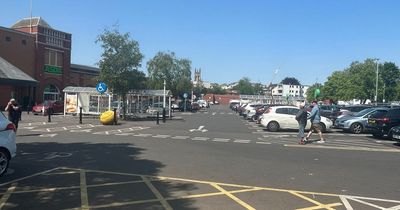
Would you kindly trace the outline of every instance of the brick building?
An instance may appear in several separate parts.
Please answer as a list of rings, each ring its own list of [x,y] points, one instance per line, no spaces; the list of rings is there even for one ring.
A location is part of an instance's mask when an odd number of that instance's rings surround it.
[[[0,57],[2,58],[34,79],[39,82],[35,85],[22,85],[17,82],[10,84],[6,84],[0,81],[0,106],[7,103],[8,98],[16,98],[24,108],[29,104],[39,103],[45,100],[59,100],[63,98],[62,90],[69,85],[94,87],[96,83],[95,78],[99,73],[99,69],[87,66],[71,64],[71,34],[52,28],[46,21],[39,17],[34,18],[27,18],[17,21],[11,28],[0,27]]]

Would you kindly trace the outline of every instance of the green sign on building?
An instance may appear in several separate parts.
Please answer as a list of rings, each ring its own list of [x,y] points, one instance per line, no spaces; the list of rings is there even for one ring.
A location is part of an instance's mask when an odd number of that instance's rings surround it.
[[[45,65],[44,70],[44,72],[48,73],[57,74],[62,74],[62,69],[61,67],[53,66]]]

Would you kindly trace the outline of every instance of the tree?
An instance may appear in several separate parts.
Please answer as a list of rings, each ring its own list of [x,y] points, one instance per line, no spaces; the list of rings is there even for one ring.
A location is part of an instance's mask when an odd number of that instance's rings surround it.
[[[212,83],[211,85],[211,89],[209,91],[210,93],[215,94],[226,94],[226,90],[222,89],[220,85],[216,83]]]
[[[391,101],[396,100],[400,97],[397,96],[398,92],[396,88],[399,83],[400,71],[399,69],[394,63],[390,62],[385,62],[384,64],[379,66],[379,75],[383,84],[378,85],[379,89],[378,100],[384,99],[387,101]]]
[[[164,78],[166,82],[166,88],[172,91],[174,97],[180,96],[184,93],[192,89],[191,80],[191,61],[187,59],[179,59],[175,57],[175,53],[171,52],[166,53],[164,52],[158,52],[152,59],[147,62],[147,69],[149,78],[148,81],[148,87],[155,89],[162,89]]]
[[[315,99],[314,94],[316,90],[317,89],[321,89],[324,87],[321,84],[317,83],[313,85],[308,88],[306,92],[307,98],[306,96],[307,101],[319,100],[323,98],[324,96],[323,97],[323,92],[321,92],[319,96],[316,98]]]
[[[143,56],[140,51],[138,42],[129,38],[129,33],[121,34],[116,26],[110,29],[106,29],[97,37],[96,43],[100,43],[103,50],[99,63],[100,73],[98,79],[106,83],[113,93],[122,97],[122,101],[126,101],[126,95],[130,90],[142,88],[145,74],[137,69],[140,67]],[[123,106],[123,118],[125,119],[126,104],[122,102]]]
[[[247,95],[253,95],[254,93],[254,89],[251,83],[249,78],[245,77],[243,78],[242,78],[234,88],[234,89],[239,91],[240,94]]]
[[[300,84],[299,80],[293,77],[288,77],[284,78],[281,82],[281,84],[290,85],[300,85]]]

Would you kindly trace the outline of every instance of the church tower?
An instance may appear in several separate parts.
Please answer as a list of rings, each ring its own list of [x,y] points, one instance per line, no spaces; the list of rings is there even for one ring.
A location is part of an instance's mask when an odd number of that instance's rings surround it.
[[[201,69],[195,69],[194,82],[197,83],[201,82]]]

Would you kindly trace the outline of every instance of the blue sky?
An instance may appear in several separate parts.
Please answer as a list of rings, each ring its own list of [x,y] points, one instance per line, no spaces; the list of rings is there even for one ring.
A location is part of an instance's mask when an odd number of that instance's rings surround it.
[[[399,25],[400,15],[400,0],[297,0],[255,1],[223,0],[106,0],[33,0],[32,15],[44,18],[52,27],[72,34],[72,63],[94,66],[100,60],[101,48],[95,41],[104,28],[118,23],[121,33],[129,32],[132,39],[139,42],[141,51],[145,56],[141,70],[146,72],[146,62],[161,50],[175,52],[177,57],[192,60],[192,68],[202,68],[202,80],[213,82],[224,83],[234,82],[244,77],[248,77],[254,82],[268,83],[272,81],[276,83],[287,77],[295,77],[303,84],[323,83],[333,71],[346,69],[352,61],[362,61],[368,58],[379,58],[381,62],[388,61],[400,64],[400,29]],[[0,26],[9,27],[18,20],[29,16],[30,0],[2,0],[0,10]],[[280,68],[274,79],[273,74],[277,68]]]

